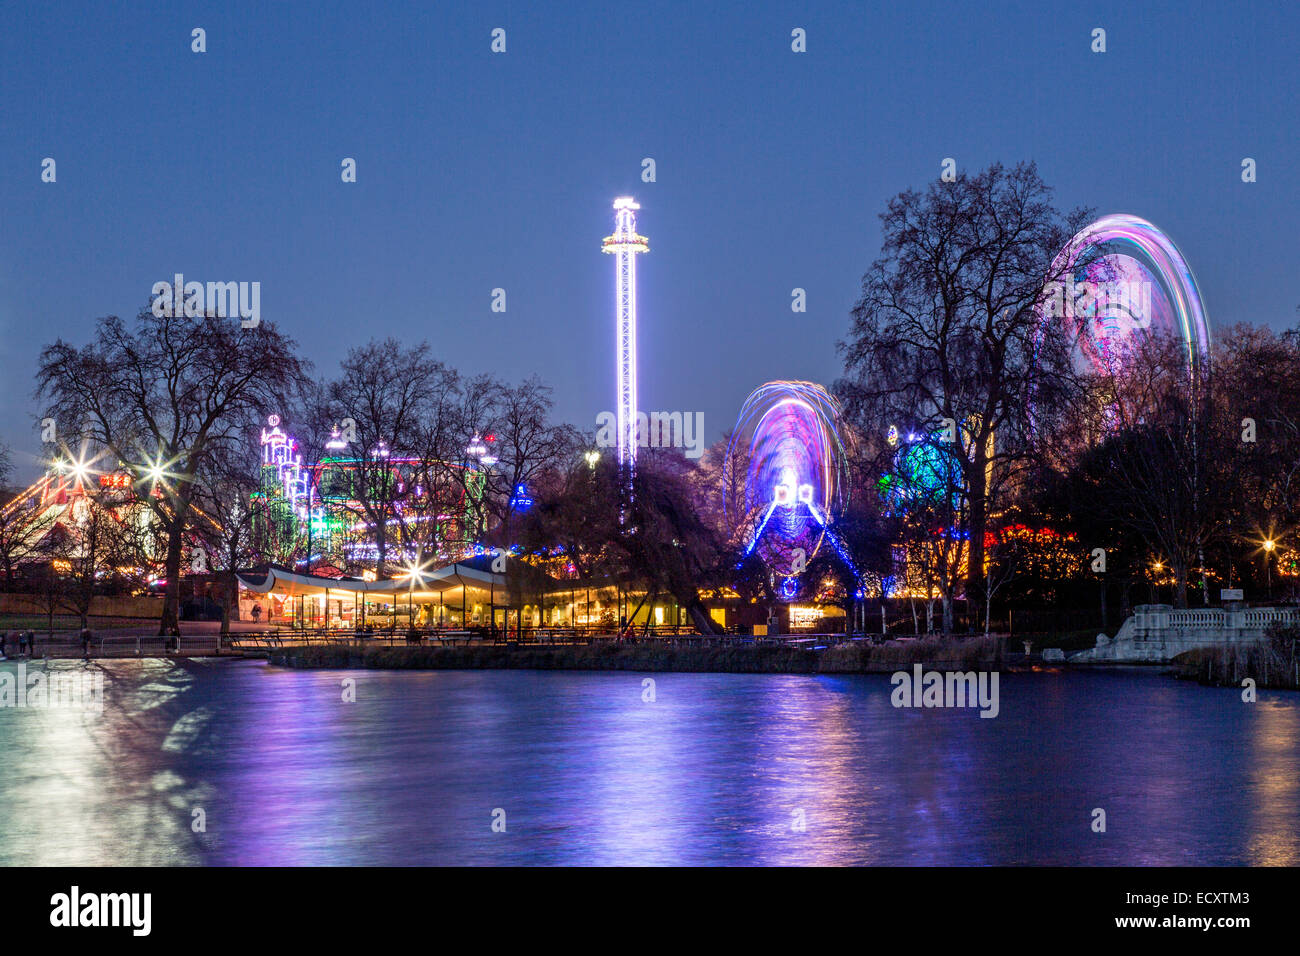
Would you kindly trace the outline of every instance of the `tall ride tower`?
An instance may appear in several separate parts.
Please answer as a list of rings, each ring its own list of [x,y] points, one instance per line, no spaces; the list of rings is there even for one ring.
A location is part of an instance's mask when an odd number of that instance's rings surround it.
[[[635,211],[640,208],[631,196],[615,199],[615,233],[603,239],[602,252],[617,255],[615,275],[616,284],[617,356],[618,404],[617,411],[617,450],[620,469],[625,469],[625,477],[629,482],[634,471],[638,438],[637,430],[636,337],[636,254],[648,252],[648,239],[636,233]]]

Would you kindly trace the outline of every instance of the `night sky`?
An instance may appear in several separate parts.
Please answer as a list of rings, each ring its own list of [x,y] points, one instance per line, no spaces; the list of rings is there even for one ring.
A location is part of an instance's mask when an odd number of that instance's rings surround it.
[[[1283,328],[1296,322],[1300,194],[1300,91],[1296,73],[1300,5],[1163,3],[1015,4],[610,3],[600,3],[332,4],[327,12],[277,3],[5,5],[0,18],[0,440],[12,445],[19,478],[33,476],[40,447],[31,392],[39,348],[59,335],[84,345],[98,316],[134,316],[158,280],[261,281],[262,315],[295,337],[320,374],[332,374],[345,350],[373,336],[428,341],[449,365],[517,380],[535,372],[553,385],[557,417],[588,429],[614,402],[613,258],[600,254],[616,195],[634,194],[652,251],[639,260],[641,407],[703,412],[709,442],[731,426],[748,391],[771,378],[804,378],[829,384],[842,370],[835,346],[880,240],[877,216],[892,194],[936,179],[944,156],[968,170],[1033,158],[1062,205],[1141,215],[1168,231],[1196,272],[1214,330],[1242,320]],[[357,159],[358,183],[340,182],[342,158]],[[191,53],[191,28],[206,29],[208,53]],[[807,289],[808,312],[791,313],[792,288]],[[507,289],[507,313],[490,311],[492,288]],[[57,183],[41,183],[42,158],[57,160]],[[1090,51],[1092,28],[1107,30],[1107,53]],[[1258,182],[1241,182],[1242,158],[1257,160]],[[489,51],[494,27],[506,29],[507,53]],[[657,183],[641,182],[642,158],[657,161]],[[793,28],[807,30],[807,53],[791,52]]]

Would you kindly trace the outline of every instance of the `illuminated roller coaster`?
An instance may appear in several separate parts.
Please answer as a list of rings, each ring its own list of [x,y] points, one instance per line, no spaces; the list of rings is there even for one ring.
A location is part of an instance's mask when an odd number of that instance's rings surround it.
[[[847,486],[844,449],[838,429],[840,406],[821,386],[809,382],[781,381],[766,383],[751,393],[743,405],[725,458],[732,468],[745,467],[744,482],[725,481],[727,489],[740,483],[742,490],[723,505],[729,521],[746,535],[745,558],[756,552],[770,572],[784,579],[780,595],[791,600],[797,592],[796,579],[827,541],[857,578],[856,569],[831,525],[844,506]]]

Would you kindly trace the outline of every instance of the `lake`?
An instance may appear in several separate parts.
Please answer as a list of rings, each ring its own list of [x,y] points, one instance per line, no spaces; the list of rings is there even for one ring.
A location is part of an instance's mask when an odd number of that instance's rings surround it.
[[[103,711],[0,707],[0,862],[5,865],[696,864],[1097,864],[1300,865],[1300,696],[1268,691],[1246,704],[1238,692],[1183,683],[1149,670],[1002,674],[997,718],[980,718],[978,709],[895,709],[888,675],[825,676],[521,671],[310,671],[279,669],[254,660],[50,662],[49,671],[103,674]],[[1095,809],[1105,810],[1105,832],[1094,832]]]

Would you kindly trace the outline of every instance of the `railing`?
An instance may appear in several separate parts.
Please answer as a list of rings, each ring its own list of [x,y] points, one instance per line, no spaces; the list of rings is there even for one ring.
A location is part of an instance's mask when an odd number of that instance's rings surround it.
[[[409,644],[441,644],[445,646],[488,644],[509,646],[630,644],[653,643],[671,646],[727,646],[780,645],[818,647],[848,642],[880,642],[879,635],[846,635],[842,633],[823,634],[800,632],[766,636],[737,633],[703,635],[686,626],[664,625],[630,629],[621,635],[608,629],[575,627],[526,627],[522,631],[484,628],[391,628],[364,630],[349,628],[324,628],[271,631],[259,633],[247,632],[229,635],[228,646],[239,650],[270,650],[286,646],[347,643],[362,646],[399,646]]]
[[[1217,608],[1175,609],[1167,605],[1141,605],[1134,609],[1131,633],[1136,642],[1153,642],[1194,639],[1197,632],[1214,631],[1227,641],[1240,639],[1249,632],[1263,631],[1273,626],[1300,623],[1300,609],[1272,607],[1256,608]],[[1120,639],[1125,635],[1122,629]]]
[[[65,658],[82,656],[109,657],[214,656],[231,647],[230,641],[215,634],[172,636],[146,635],[119,635],[107,634],[92,637],[87,648],[75,632],[50,634],[45,632],[36,635],[31,647],[20,652],[16,639],[10,638],[6,643],[6,653],[11,658],[39,659],[43,657]]]
[[[1176,627],[1215,627],[1226,626],[1226,613],[1223,609],[1213,608],[1205,608],[1203,609],[1183,609],[1170,612],[1168,618],[1169,626]]]
[[[1239,611],[1243,622],[1242,627],[1266,627],[1276,624],[1286,624],[1295,623],[1297,619],[1297,610],[1288,608],[1253,608]]]
[[[665,625],[631,629],[621,635],[608,629],[552,627],[524,628],[522,633],[481,627],[461,628],[386,629],[324,628],[305,629],[269,628],[259,631],[238,631],[223,636],[216,633],[175,636],[102,634],[92,637],[88,650],[92,657],[143,657],[198,656],[267,652],[289,646],[348,643],[363,646],[398,646],[414,643],[449,646],[480,644],[515,647],[547,645],[657,644],[686,647],[782,646],[816,648],[846,643],[881,643],[881,636],[799,632],[774,635],[756,635],[733,632],[704,636],[685,626]],[[34,648],[19,653],[16,640],[10,637],[6,650],[11,658],[80,657],[87,652],[76,632],[37,635]]]

